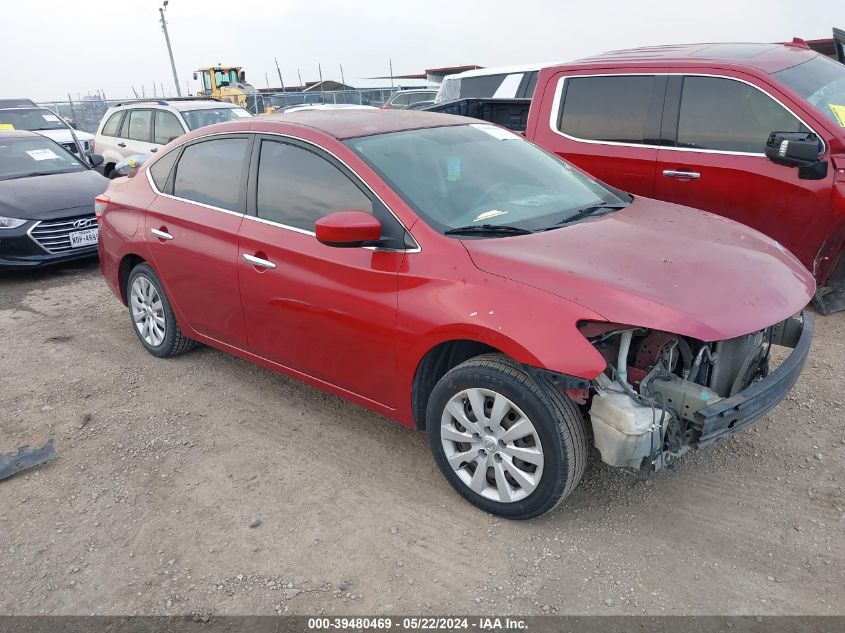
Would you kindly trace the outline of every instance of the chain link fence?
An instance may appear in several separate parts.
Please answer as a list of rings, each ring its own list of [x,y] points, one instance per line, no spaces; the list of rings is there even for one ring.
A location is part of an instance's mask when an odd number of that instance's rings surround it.
[[[252,114],[259,114],[305,104],[341,104],[382,106],[394,91],[388,87],[376,89],[328,91],[285,92],[263,90],[257,93],[248,94],[245,106]],[[121,103],[138,100],[134,97],[125,99],[86,99],[75,101],[56,101],[42,102],[38,105],[49,108],[73,124],[77,129],[94,134],[108,108]],[[146,99],[152,101],[158,100],[166,102],[168,97]]]

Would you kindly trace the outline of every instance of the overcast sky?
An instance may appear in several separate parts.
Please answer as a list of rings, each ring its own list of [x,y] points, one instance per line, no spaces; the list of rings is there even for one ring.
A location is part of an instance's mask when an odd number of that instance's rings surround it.
[[[346,80],[388,74],[388,58],[392,58],[395,74],[422,72],[425,68],[463,64],[504,65],[572,59],[606,50],[645,45],[693,42],[742,41],[784,41],[798,35],[806,39],[830,37],[832,26],[845,27],[845,0],[711,0],[701,3],[656,0],[424,0],[171,0],[166,12],[181,86],[189,80],[192,94],[199,86],[190,77],[197,67],[219,64],[244,66],[249,83],[265,88],[265,72],[274,88],[279,84],[273,60],[277,56],[286,85],[297,84],[297,68],[305,81],[318,79],[317,62],[322,64],[324,79],[339,79],[341,63]],[[149,96],[153,82],[172,94],[173,82],[158,16],[159,0],[3,0],[0,58],[6,67],[0,97],[29,97],[38,100],[64,99],[103,90],[109,98],[128,97],[144,83]]]

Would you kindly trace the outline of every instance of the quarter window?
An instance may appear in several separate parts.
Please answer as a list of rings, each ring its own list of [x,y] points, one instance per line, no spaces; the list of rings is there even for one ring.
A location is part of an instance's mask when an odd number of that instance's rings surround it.
[[[103,135],[113,137],[117,137],[122,116],[123,116],[124,112],[113,113],[104,126],[102,132]]]
[[[200,142],[187,146],[184,150],[177,166],[174,184],[174,195],[182,198],[232,211],[243,212],[243,184],[244,168],[249,142],[247,138],[225,138]]]
[[[128,127],[127,138],[145,142],[150,142],[151,138],[151,132],[152,110],[130,110],[128,117]]]
[[[264,140],[262,144],[259,159],[256,209],[258,217],[307,231],[314,231],[316,220],[333,212],[356,209],[372,212],[372,201],[343,172],[323,158],[308,150],[286,143]]]
[[[184,133],[182,126],[176,116],[170,112],[160,110],[155,113],[155,124],[154,143],[163,145],[180,136]]]
[[[655,76],[636,75],[630,76],[571,77],[566,79],[564,86],[564,100],[558,125],[560,131],[573,137],[590,140],[642,144],[646,142],[646,127],[655,85]]]
[[[168,178],[179,153],[178,148],[167,153],[154,162],[149,169],[153,180],[156,186],[159,191],[165,191]]]
[[[691,148],[763,154],[769,133],[776,131],[810,132],[804,125],[777,102],[753,86],[734,80],[722,78],[689,76],[684,78],[678,123],[677,146]]]

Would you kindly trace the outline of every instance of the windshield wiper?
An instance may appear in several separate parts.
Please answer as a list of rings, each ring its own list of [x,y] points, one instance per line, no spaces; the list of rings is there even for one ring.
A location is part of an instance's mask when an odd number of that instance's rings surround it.
[[[37,176],[44,175],[43,172],[31,172],[29,173],[19,174],[2,178],[0,180],[11,180],[25,178],[33,177]]]
[[[519,227],[508,225],[480,224],[482,225],[471,225],[449,229],[444,232],[445,235],[471,235],[475,234],[504,235],[523,235],[532,233],[532,231]]]
[[[543,230],[550,230],[574,222],[599,211],[609,211],[618,210],[624,208],[629,205],[623,204],[604,203],[592,205],[579,209],[556,224]]]

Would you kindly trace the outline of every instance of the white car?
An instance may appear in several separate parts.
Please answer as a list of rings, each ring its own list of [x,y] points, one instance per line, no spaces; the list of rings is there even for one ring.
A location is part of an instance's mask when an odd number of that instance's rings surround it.
[[[254,116],[245,109],[235,104],[209,99],[187,98],[153,99],[122,102],[109,109],[102,118],[94,140],[97,152],[103,156],[103,174],[108,177],[115,165],[123,159],[133,155],[157,153],[158,149],[186,132],[210,125]]]
[[[94,135],[83,131],[76,131],[61,117],[55,112],[47,108],[42,107],[27,99],[7,101],[16,105],[7,105],[0,103],[0,130],[20,130],[36,132],[57,142],[70,152],[78,155],[79,151],[76,144],[75,135],[81,146],[84,154],[91,154],[94,150]]]
[[[433,102],[437,103],[469,98],[531,98],[539,70],[544,67],[558,63],[542,63],[517,66],[496,67],[477,69],[445,76]]]

